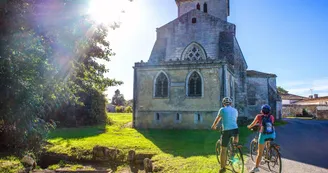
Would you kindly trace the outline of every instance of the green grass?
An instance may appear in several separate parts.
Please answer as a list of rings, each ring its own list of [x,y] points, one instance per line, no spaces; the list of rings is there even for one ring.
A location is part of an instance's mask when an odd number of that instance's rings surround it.
[[[285,117],[291,119],[296,119],[309,120],[313,120],[313,117],[300,117],[290,116]]]
[[[288,124],[288,122],[283,120],[278,120],[274,122],[274,126],[280,126]]]
[[[19,158],[18,158],[14,156],[8,156],[4,157],[0,157],[0,172],[3,173],[16,173],[20,170],[24,168],[24,167],[20,162]]]
[[[59,170],[72,171],[85,170],[83,171],[90,170],[95,170],[95,169],[89,166],[85,166],[78,164],[63,164],[65,165],[59,164],[53,164],[55,165],[51,165],[47,168],[50,170]]]
[[[48,143],[49,142],[55,145],[48,148],[48,151],[59,153],[64,153],[70,155],[78,154],[72,152],[71,148],[73,147],[79,150],[91,150],[95,145],[99,145],[118,148],[126,152],[131,149],[135,149],[137,153],[151,153],[156,154],[153,159],[157,167],[162,167],[162,172],[217,172],[219,168],[215,154],[215,144],[220,135],[218,132],[210,130],[138,130],[130,128],[126,128],[126,124],[132,121],[132,114],[109,114],[109,116],[114,121],[113,125],[104,127],[100,126],[94,127],[89,127],[66,129],[57,129],[49,135]],[[251,132],[245,127],[240,127],[240,143],[246,143],[246,138]]]

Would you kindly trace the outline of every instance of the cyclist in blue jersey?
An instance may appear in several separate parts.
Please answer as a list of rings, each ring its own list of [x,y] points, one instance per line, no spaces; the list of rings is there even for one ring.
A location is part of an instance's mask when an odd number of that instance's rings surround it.
[[[226,155],[227,151],[227,147],[230,139],[232,136],[234,139],[234,143],[238,143],[239,137],[239,132],[237,122],[238,112],[235,108],[231,107],[232,101],[229,97],[225,97],[222,101],[223,107],[219,111],[217,116],[212,126],[212,129],[216,129],[217,125],[220,121],[222,118],[222,125],[223,129],[221,137],[221,149],[220,154],[221,166],[220,173],[225,171],[226,161],[227,157]]]

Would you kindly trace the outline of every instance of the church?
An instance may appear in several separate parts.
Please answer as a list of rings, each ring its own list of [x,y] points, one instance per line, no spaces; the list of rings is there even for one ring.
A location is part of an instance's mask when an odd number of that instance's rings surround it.
[[[236,38],[236,26],[227,21],[230,9],[228,0],[175,0],[178,8],[178,18],[156,29],[157,37],[147,62],[138,62],[134,64],[133,121],[133,127],[137,128],[184,129],[209,129],[222,105],[221,101],[225,96],[233,99],[233,105],[238,111],[240,117],[254,118],[260,111],[262,104],[269,104],[272,108],[272,114],[278,119],[281,114],[281,100],[277,92],[276,81],[276,75],[248,69],[246,61]]]

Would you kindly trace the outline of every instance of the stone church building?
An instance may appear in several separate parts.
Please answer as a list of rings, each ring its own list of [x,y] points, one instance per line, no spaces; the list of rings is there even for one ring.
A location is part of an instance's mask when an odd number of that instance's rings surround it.
[[[178,17],[174,20],[157,29],[157,38],[149,58],[148,62],[136,62],[134,68],[134,87],[133,126],[137,128],[185,128],[206,129],[210,128],[221,106],[221,101],[223,97],[227,96],[232,98],[234,107],[238,108],[239,116],[244,117],[253,118],[260,110],[261,104],[270,104],[273,109],[273,114],[278,117],[281,113],[281,100],[277,94],[276,81],[276,75],[251,70],[247,70],[248,66],[235,36],[236,32],[236,26],[226,20],[229,15],[229,0],[176,0],[178,11]]]

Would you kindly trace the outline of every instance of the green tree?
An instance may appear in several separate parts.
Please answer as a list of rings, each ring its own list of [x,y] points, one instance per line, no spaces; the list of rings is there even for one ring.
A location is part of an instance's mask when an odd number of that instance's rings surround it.
[[[112,98],[112,102],[110,102],[114,105],[119,106],[124,106],[125,104],[125,102],[124,95],[119,92],[121,91],[117,89],[115,92],[114,96]]]
[[[288,94],[288,91],[283,88],[279,86],[277,88],[279,94]]]
[[[105,106],[106,100],[103,93],[107,87],[123,83],[103,76],[109,70],[98,60],[107,61],[113,54],[106,39],[108,27],[101,25],[97,25],[77,7],[86,7],[81,1],[60,0],[54,1],[24,0],[7,0],[4,18],[0,19],[0,129],[0,148],[6,150],[10,148],[35,148],[46,135],[48,131],[56,125],[52,119],[60,123],[71,122],[76,125],[83,124],[95,124],[105,122],[106,118]],[[52,3],[56,3],[57,9],[51,9]]]

